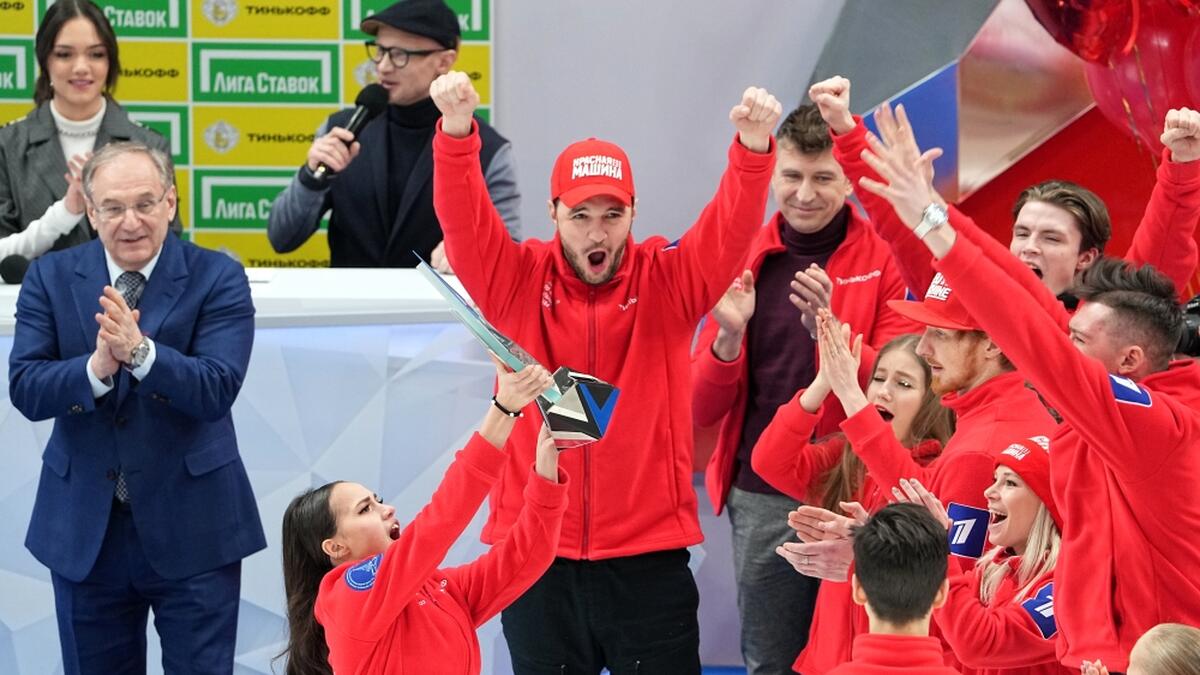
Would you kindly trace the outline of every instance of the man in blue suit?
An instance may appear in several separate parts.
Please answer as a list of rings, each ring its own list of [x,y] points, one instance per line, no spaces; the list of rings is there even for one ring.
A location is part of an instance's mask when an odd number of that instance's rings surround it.
[[[231,673],[233,665],[242,558],[266,547],[252,490],[238,451],[230,410],[243,382],[252,346],[254,310],[244,270],[229,258],[168,236],[177,201],[170,161],[163,153],[135,142],[105,145],[87,164],[82,175],[89,217],[100,240],[39,258],[29,267],[17,304],[17,321],[10,361],[10,394],[13,405],[33,421],[54,418],[25,546],[51,570],[65,673],[144,673],[147,613],[152,607],[163,650],[163,667],[168,673]]]

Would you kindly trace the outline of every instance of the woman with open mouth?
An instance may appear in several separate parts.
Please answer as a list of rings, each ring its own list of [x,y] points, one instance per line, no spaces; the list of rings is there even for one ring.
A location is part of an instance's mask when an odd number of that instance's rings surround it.
[[[752,468],[765,480],[780,491],[806,503],[823,505],[828,510],[840,513],[839,503],[856,501],[875,506],[887,503],[844,434],[839,433],[814,441],[809,440],[820,417],[820,409],[833,391],[823,361],[812,384],[781,407],[760,437],[752,453]],[[914,460],[923,466],[937,457],[953,430],[952,413],[941,405],[939,397],[932,391],[930,366],[916,354],[918,335],[900,335],[881,347],[871,370],[871,380],[864,395],[894,431],[895,440],[910,450]],[[793,666],[801,672],[823,672],[850,659],[851,641],[838,639],[830,632],[845,633],[837,626],[849,626],[861,609],[852,602],[849,584],[825,580],[818,592],[808,644]]]
[[[525,504],[509,534],[478,560],[458,567],[441,569],[442,560],[470,522],[494,483],[499,479],[507,459],[503,448],[518,416],[553,381],[548,371],[536,365],[511,374],[497,362],[498,390],[477,433],[456,456],[429,503],[402,529],[393,509],[362,484],[338,481],[298,494],[284,513],[282,539],[285,589],[288,597],[289,641],[286,651],[288,675],[384,674],[447,672],[480,673],[481,658],[476,629],[527,590],[548,568],[557,549],[562,518],[567,505],[567,477],[558,467],[556,444],[544,428],[539,440],[535,462],[525,488]]]
[[[950,555],[948,568],[949,592],[946,604],[933,614],[936,622],[962,664],[978,675],[1058,675],[1077,672],[1062,665],[1056,656],[1053,577],[1061,542],[1061,518],[1050,490],[1049,441],[1045,436],[1021,440],[998,449],[995,455],[994,483],[985,491],[990,517],[986,535],[992,547],[979,560],[974,569],[964,569],[956,556]],[[892,488],[895,499],[923,504],[953,533],[954,526],[940,500],[917,481],[902,480],[899,488]]]

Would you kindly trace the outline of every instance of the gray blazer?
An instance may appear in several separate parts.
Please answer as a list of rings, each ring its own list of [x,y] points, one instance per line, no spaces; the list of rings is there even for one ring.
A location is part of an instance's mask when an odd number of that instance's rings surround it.
[[[66,195],[67,183],[64,178],[67,168],[55,123],[47,101],[23,117],[0,128],[0,238],[23,231],[30,222],[41,217],[51,205]],[[110,142],[135,140],[170,154],[169,142],[156,132],[133,122],[123,108],[110,99],[100,126],[95,145],[97,149]],[[92,237],[92,227],[86,215],[73,230],[56,241],[52,250],[58,250],[89,241]],[[177,233],[181,231],[178,210],[171,229]]]

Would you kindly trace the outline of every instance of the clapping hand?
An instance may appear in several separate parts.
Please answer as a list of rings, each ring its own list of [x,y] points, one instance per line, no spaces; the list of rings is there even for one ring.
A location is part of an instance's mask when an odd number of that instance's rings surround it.
[[[67,182],[68,189],[64,199],[68,212],[75,216],[81,215],[85,209],[85,196],[82,184],[82,171],[85,164],[91,157],[93,153],[89,152],[82,154],[76,154],[68,162],[68,172],[64,174],[64,178]]]
[[[939,499],[922,485],[917,479],[900,479],[900,486],[891,488],[892,496],[888,502],[895,503],[911,503],[925,506],[938,522],[949,531],[952,523],[945,508]]]
[[[812,263],[809,267],[796,273],[790,285],[792,290],[789,299],[801,312],[801,321],[812,337],[816,338],[816,324],[818,311],[822,309],[831,311],[831,303],[833,291],[833,283],[827,273],[817,263]]]

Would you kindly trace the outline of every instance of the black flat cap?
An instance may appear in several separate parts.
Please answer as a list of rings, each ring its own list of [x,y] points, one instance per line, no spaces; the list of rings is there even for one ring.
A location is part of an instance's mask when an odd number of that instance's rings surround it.
[[[457,15],[441,0],[402,0],[363,20],[360,27],[363,32],[372,35],[376,34],[380,25],[385,25],[401,30],[433,39],[447,49],[457,49],[460,36],[460,29]]]

